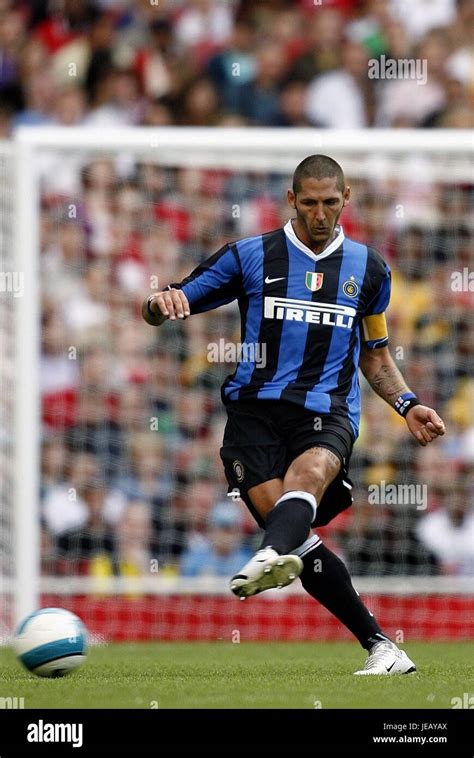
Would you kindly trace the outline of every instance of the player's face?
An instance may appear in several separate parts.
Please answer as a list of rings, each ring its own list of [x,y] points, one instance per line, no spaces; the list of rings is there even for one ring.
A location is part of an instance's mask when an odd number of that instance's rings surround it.
[[[288,194],[288,202],[296,211],[297,215],[296,224],[296,233],[301,237],[303,242],[312,248],[322,249],[332,237],[337,223],[344,207],[348,202],[351,188],[347,187],[343,194],[337,187],[337,177],[328,177],[323,179],[307,178],[301,182],[301,187],[296,195],[289,189]]]

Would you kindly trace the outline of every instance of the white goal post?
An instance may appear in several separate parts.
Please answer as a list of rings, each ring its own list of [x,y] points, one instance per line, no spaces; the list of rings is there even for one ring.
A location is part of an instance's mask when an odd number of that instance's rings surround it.
[[[382,180],[394,169],[399,178],[412,177],[414,172],[423,172],[430,181],[472,182],[472,135],[466,130],[320,130],[316,129],[206,128],[68,128],[47,126],[17,129],[12,142],[0,144],[0,155],[4,165],[2,176],[2,230],[9,212],[4,198],[12,200],[13,228],[11,239],[2,234],[2,247],[14,242],[12,258],[3,256],[3,266],[8,265],[24,275],[23,297],[13,297],[15,354],[14,377],[11,387],[15,394],[13,426],[9,431],[14,441],[12,461],[2,446],[2,489],[6,492],[5,475],[14,473],[9,503],[3,502],[4,525],[11,518],[12,565],[6,570],[4,560],[0,564],[0,597],[13,596],[12,622],[39,606],[42,593],[57,595],[97,593],[99,587],[95,581],[78,577],[41,576],[39,523],[40,447],[40,390],[39,369],[41,333],[39,254],[40,250],[39,207],[40,199],[40,162],[45,154],[86,155],[104,154],[141,156],[162,166],[188,166],[254,172],[270,170],[290,175],[297,163],[310,153],[325,153],[340,161],[350,177]],[[227,592],[227,581],[195,582],[178,578],[159,578],[129,579],[122,577],[102,580],[99,591],[105,595],[125,595],[139,591],[151,594],[200,592],[215,594]],[[382,592],[386,594],[411,594],[415,592],[472,594],[470,581],[459,578],[365,578],[353,581],[365,592]]]

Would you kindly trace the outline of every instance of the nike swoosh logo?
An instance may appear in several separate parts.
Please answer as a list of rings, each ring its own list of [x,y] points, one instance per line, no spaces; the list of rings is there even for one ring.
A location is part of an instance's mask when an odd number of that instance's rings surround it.
[[[387,672],[391,672],[390,671],[393,667],[394,666],[396,661],[394,661],[391,665],[390,667],[386,667]]]
[[[268,275],[265,279],[265,284],[269,284],[278,281],[280,281],[287,278],[285,277],[273,278],[269,278]]]

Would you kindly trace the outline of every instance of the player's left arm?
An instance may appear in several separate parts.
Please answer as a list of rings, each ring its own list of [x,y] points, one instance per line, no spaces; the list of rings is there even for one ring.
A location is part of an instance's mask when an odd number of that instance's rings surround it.
[[[408,428],[420,445],[425,446],[436,438],[445,434],[445,424],[435,410],[421,404],[407,385],[401,373],[390,354],[388,346],[375,347],[371,341],[366,341],[361,343],[360,364],[360,369],[374,391],[401,415],[405,418]]]
[[[420,445],[425,446],[435,438],[445,433],[445,424],[434,410],[422,404],[408,386],[390,354],[388,346],[388,333],[385,315],[390,300],[391,286],[391,274],[389,266],[374,249],[369,248],[369,257],[367,266],[369,302],[365,305],[361,322],[361,338],[360,367],[367,380],[376,393],[381,397],[404,418],[410,431]]]

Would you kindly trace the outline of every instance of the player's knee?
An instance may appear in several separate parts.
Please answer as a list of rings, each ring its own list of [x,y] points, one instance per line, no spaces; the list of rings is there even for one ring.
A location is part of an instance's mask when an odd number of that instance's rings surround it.
[[[318,499],[323,492],[326,485],[325,474],[321,466],[315,465],[305,466],[304,470],[299,470],[289,471],[285,477],[284,482],[284,490],[292,489],[305,491],[311,493]]]

